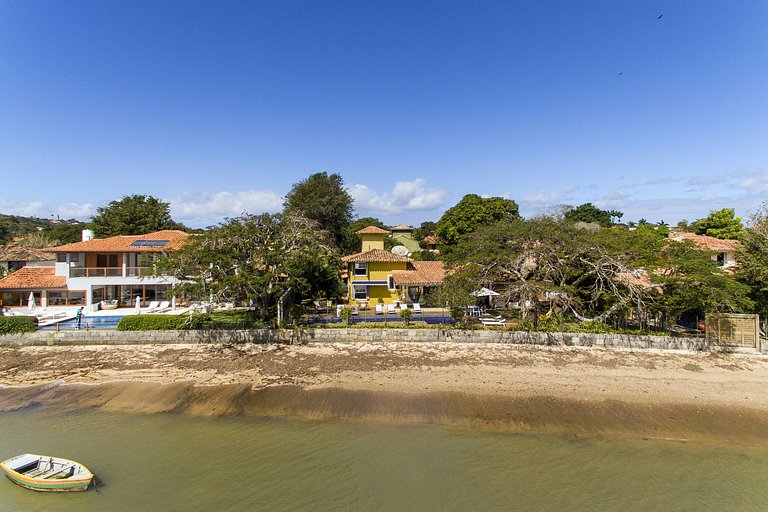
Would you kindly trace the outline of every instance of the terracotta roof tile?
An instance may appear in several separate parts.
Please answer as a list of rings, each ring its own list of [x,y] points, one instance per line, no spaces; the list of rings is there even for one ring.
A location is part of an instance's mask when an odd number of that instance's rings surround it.
[[[670,240],[679,241],[691,241],[698,247],[702,249],[717,252],[733,252],[739,249],[740,243],[736,240],[726,240],[715,238],[710,236],[691,233],[679,233],[670,236]]]
[[[408,264],[408,270],[397,270],[392,272],[393,278],[398,285],[411,286],[415,286],[419,285],[426,286],[434,286],[442,284],[446,274],[443,261],[413,261]]]
[[[0,279],[0,289],[35,289],[66,288],[66,277],[54,275],[55,271],[55,267],[30,267],[26,266]]]
[[[426,237],[422,240],[427,244],[432,245],[437,245],[438,241],[437,237],[434,235],[430,235]]]
[[[411,226],[409,226],[401,224],[401,225],[390,227],[391,230],[396,230],[401,231],[408,230],[412,231],[414,228]]]
[[[410,258],[398,256],[388,251],[377,249],[372,249],[367,251],[347,256],[342,258],[342,261],[346,263],[356,263],[389,262],[411,262]]]
[[[0,261],[51,261],[55,259],[54,255],[41,249],[11,243],[5,246],[0,246]]]
[[[374,226],[368,226],[366,227],[361,229],[356,232],[358,234],[387,234],[391,233],[387,230]]]
[[[49,252],[133,252],[137,253],[154,252],[163,252],[180,248],[185,242],[190,235],[185,232],[177,230],[165,230],[141,235],[124,235],[73,243],[44,249]],[[164,240],[168,240],[167,244],[163,246],[130,246],[135,242],[141,240],[149,240],[153,241]]]

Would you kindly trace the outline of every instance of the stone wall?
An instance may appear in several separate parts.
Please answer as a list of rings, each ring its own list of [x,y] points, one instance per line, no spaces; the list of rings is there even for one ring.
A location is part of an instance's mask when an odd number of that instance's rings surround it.
[[[94,345],[166,344],[189,343],[281,343],[298,344],[310,342],[437,342],[488,343],[611,347],[701,350],[706,347],[703,338],[685,338],[637,335],[570,333],[552,333],[491,330],[429,329],[308,329],[216,331],[130,331],[98,330],[63,331],[59,332],[45,331],[23,334],[11,334],[0,336],[0,346]]]

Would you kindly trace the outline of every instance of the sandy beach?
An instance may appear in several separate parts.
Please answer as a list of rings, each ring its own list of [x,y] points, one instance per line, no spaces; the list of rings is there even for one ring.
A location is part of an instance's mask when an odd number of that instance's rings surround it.
[[[431,423],[462,427],[502,429],[508,431],[593,436],[764,444],[768,436],[768,395],[765,391],[768,358],[758,355],[462,343],[333,343],[298,345],[150,345],[2,348],[0,356],[0,412],[41,404],[93,407],[111,411],[146,413],[177,412],[199,415],[243,414],[257,416],[286,416],[313,419]]]

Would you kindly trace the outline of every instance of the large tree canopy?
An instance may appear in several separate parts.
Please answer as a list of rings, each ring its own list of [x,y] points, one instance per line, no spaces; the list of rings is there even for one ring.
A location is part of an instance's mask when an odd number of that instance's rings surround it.
[[[604,227],[609,227],[612,223],[612,217],[616,217],[620,218],[623,214],[623,212],[602,210],[591,203],[585,203],[575,208],[566,211],[564,215],[565,219],[576,222],[597,223]]]
[[[333,246],[326,232],[320,229],[317,223],[297,213],[287,213],[280,215],[249,215],[229,220],[198,235],[193,235],[189,243],[160,260],[155,268],[157,273],[178,278],[183,283],[178,286],[179,292],[203,298],[213,296],[216,301],[253,302],[260,305],[261,315],[265,318],[274,317],[274,303],[289,287],[301,297],[329,296],[336,292],[338,281],[338,267]]]
[[[169,204],[152,196],[138,195],[131,195],[111,202],[106,206],[97,208],[97,214],[92,217],[92,226],[97,237],[107,237],[121,235],[138,235],[166,229],[186,229],[183,225],[173,221],[170,215]]]
[[[741,238],[743,249],[737,258],[741,265],[738,272],[739,278],[751,288],[751,296],[756,305],[756,310],[762,317],[768,314],[768,202],[762,204],[759,210],[751,215],[749,226],[745,229]]]
[[[483,198],[474,194],[467,194],[456,205],[446,211],[438,222],[436,228],[436,234],[442,243],[448,245],[456,244],[463,235],[473,232],[481,226],[490,225],[499,221],[519,218],[517,203],[513,200],[497,197]]]
[[[345,248],[346,228],[353,220],[353,199],[345,188],[342,177],[338,174],[330,174],[323,172],[313,174],[306,179],[293,185],[292,189],[286,196],[284,202],[284,209],[286,213],[297,212],[309,219],[316,221],[320,228],[329,233],[337,248],[341,249]]]
[[[735,216],[735,210],[731,208],[726,208],[719,210],[713,211],[705,218],[697,220],[692,224],[698,234],[702,234],[722,239],[737,239],[741,236],[743,229],[742,218]]]

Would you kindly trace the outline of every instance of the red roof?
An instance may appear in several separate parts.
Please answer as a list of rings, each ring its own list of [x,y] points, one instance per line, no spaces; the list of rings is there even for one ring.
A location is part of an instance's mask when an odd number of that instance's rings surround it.
[[[678,233],[670,236],[670,239],[676,241],[692,241],[698,248],[715,252],[735,252],[739,247],[740,243],[736,240],[728,240],[715,238],[710,236],[691,233]]]
[[[387,230],[374,226],[368,226],[366,227],[361,229],[356,232],[358,234],[387,234],[391,233]]]
[[[154,252],[163,252],[180,248],[190,235],[186,232],[178,230],[163,230],[141,235],[123,235],[67,244],[55,247],[45,248],[49,252],[82,252],[86,253],[105,252],[133,252],[137,253]],[[157,245],[161,241],[168,241],[163,245]],[[150,244],[142,245],[144,241],[150,242]]]
[[[446,274],[443,261],[411,261],[408,265],[408,270],[396,270],[392,272],[393,278],[398,285],[411,286],[434,286],[442,284]]]
[[[410,258],[398,256],[388,251],[377,249],[372,249],[367,251],[347,256],[342,258],[342,262],[348,263],[350,262],[355,263],[390,262],[408,262],[412,261]]]
[[[66,277],[54,275],[55,271],[55,267],[30,267],[26,266],[0,279],[0,289],[41,289],[66,288]]]

